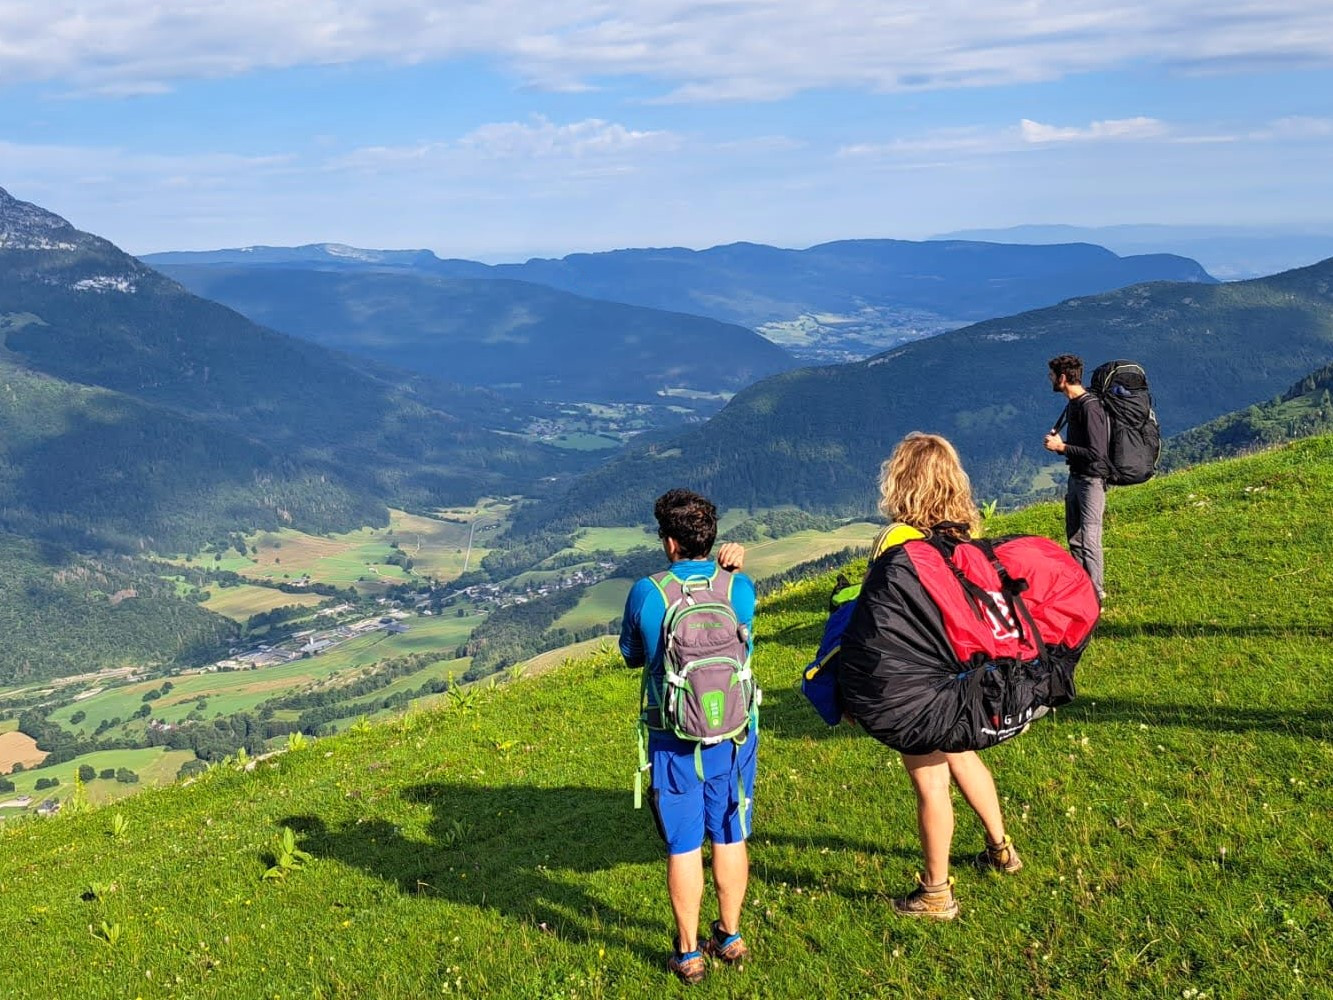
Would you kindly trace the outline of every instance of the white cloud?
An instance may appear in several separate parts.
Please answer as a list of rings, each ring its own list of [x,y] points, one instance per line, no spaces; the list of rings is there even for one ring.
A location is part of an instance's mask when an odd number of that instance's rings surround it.
[[[1080,142],[1110,140],[1137,140],[1159,138],[1165,134],[1166,128],[1163,123],[1155,119],[1141,116],[1125,119],[1095,121],[1084,127],[1063,127],[1044,124],[1028,119],[1021,119],[1020,130],[1024,142],[1034,144]]]
[[[1263,140],[1317,140],[1333,138],[1333,118],[1321,118],[1301,116],[1291,116],[1272,121],[1266,128],[1252,134],[1252,138]]]
[[[493,170],[505,162],[528,171],[547,160],[584,161],[577,175],[594,176],[627,171],[637,159],[678,149],[683,141],[675,133],[659,130],[633,130],[622,124],[592,118],[560,125],[540,115],[527,122],[504,122],[481,125],[456,140],[427,142],[404,146],[377,146],[360,148],[333,158],[326,166],[331,169],[373,172],[404,170]]]
[[[529,83],[554,90],[581,90],[598,78],[623,76],[649,79],[662,99],[682,101],[774,99],[812,88],[841,87],[887,92],[1037,81],[1137,64],[1204,72],[1259,65],[1333,64],[1333,5],[1324,0],[1027,0],[801,0],[478,0],[283,0],[171,0],[0,0],[0,85],[43,80],[73,91],[99,89],[112,94],[153,92],[182,79],[229,76],[262,69],[367,61],[409,63],[476,55],[497,60]]]
[[[1113,141],[1125,142],[1159,140],[1170,136],[1171,128],[1161,120],[1145,117],[1093,121],[1085,126],[1060,126],[1045,124],[1024,118],[1017,125],[999,128],[969,127],[938,129],[921,135],[897,138],[887,142],[870,142],[845,145],[836,152],[839,158],[909,159],[949,157],[959,159],[974,156],[983,156],[1079,143]]]
[[[620,124],[594,119],[560,125],[538,115],[530,124],[514,122],[487,124],[473,130],[459,140],[461,147],[490,158],[504,159],[607,156],[649,150],[660,150],[675,147],[677,138],[669,132],[632,130]]]

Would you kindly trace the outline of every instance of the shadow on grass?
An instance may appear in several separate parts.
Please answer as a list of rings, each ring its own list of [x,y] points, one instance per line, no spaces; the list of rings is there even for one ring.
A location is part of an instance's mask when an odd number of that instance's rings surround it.
[[[382,818],[365,818],[330,827],[318,816],[294,816],[280,821],[297,833],[302,850],[369,872],[407,894],[491,909],[521,924],[554,932],[567,940],[585,943],[613,943],[656,965],[665,958],[670,932],[663,849],[647,810],[635,816],[629,792],[580,787],[482,786],[431,782],[405,789],[403,798],[430,810],[425,840],[406,836],[396,825]],[[650,903],[640,912],[623,912],[589,889],[585,875],[646,863],[655,866],[647,891]],[[758,845],[790,846],[817,854],[823,850],[890,854],[882,846],[856,843],[835,835],[790,836],[759,831]],[[767,879],[796,883],[803,873],[764,863]],[[652,949],[641,943],[645,935],[664,944]]]
[[[1250,708],[1224,705],[1161,703],[1100,696],[1094,700],[1079,700],[1059,711],[1063,720],[1092,723],[1125,722],[1236,733],[1271,732],[1323,740],[1333,740],[1333,712],[1326,703],[1293,709]]]
[[[763,702],[760,712],[760,732],[768,731],[783,738],[792,739],[807,738],[817,740],[855,738],[866,738],[861,730],[845,725],[831,727],[824,723],[799,688],[800,674],[787,678],[774,678],[767,681],[763,691]]]
[[[1103,620],[1098,626],[1094,638],[1121,638],[1161,637],[1168,638],[1314,638],[1333,639],[1333,622],[1297,624],[1222,624],[1187,622],[1156,622],[1116,623]]]

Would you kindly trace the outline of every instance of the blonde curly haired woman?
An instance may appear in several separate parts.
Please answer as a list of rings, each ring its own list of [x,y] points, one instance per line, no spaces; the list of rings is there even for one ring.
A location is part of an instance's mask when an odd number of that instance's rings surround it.
[[[950,784],[956,784],[984,827],[987,847],[976,857],[977,866],[1005,873],[1018,872],[1023,864],[1006,831],[993,776],[975,751],[901,755],[917,798],[918,827],[925,866],[914,891],[893,901],[894,910],[900,915],[948,920],[959,914],[949,870],[949,852],[955,828]],[[972,496],[970,481],[952,444],[938,435],[915,432],[904,438],[881,468],[879,508],[890,523],[875,540],[872,560],[896,545],[940,532],[964,539],[979,534],[981,518]]]

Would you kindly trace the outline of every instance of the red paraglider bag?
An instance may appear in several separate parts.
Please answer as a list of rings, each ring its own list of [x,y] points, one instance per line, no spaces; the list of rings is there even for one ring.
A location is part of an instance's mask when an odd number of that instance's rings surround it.
[[[946,534],[910,541],[889,550],[872,564],[842,641],[838,678],[845,708],[872,736],[904,753],[984,749],[1021,732],[1039,707],[1065,705],[1074,698],[1074,670],[1096,626],[1100,611],[1094,587],[1084,570],[1055,542],[1039,536],[1017,536],[992,540],[959,540]]]

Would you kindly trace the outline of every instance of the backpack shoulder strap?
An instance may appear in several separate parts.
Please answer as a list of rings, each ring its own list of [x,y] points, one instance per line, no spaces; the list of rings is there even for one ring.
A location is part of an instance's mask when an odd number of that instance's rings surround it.
[[[1053,427],[1051,433],[1059,433],[1068,422],[1069,410],[1069,404],[1067,403]]]
[[[898,522],[894,522],[881,529],[872,543],[870,560],[872,561],[891,548],[911,540],[921,539],[925,537],[924,533],[909,525]]]

